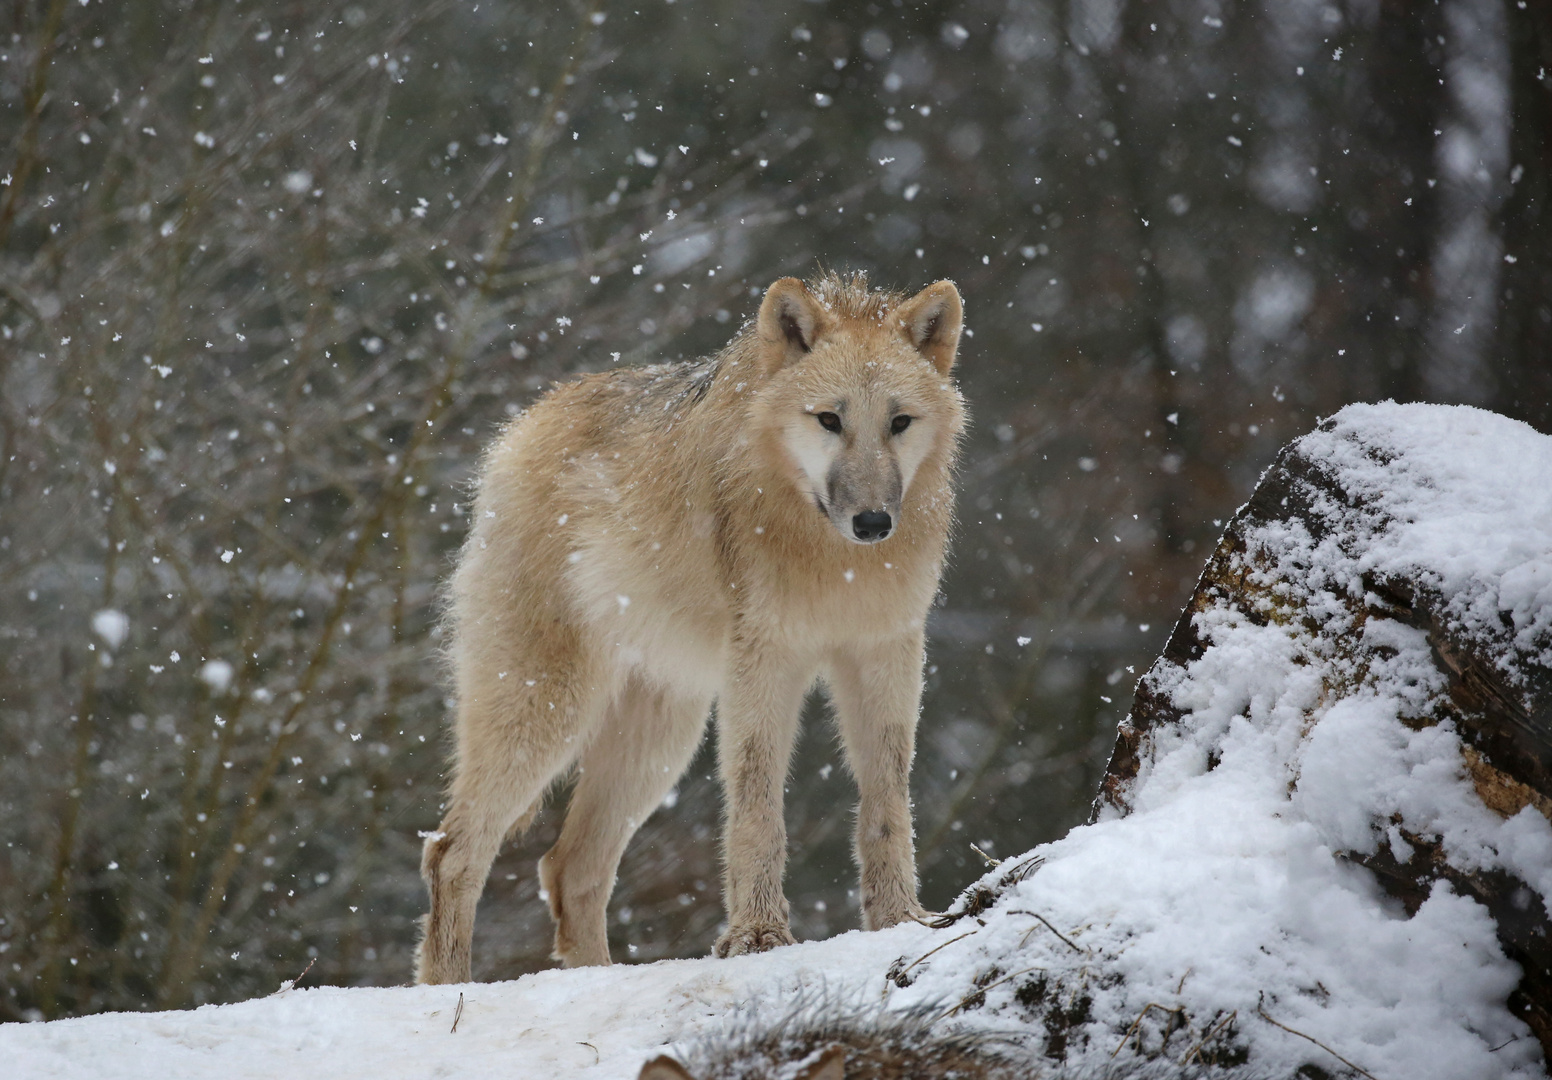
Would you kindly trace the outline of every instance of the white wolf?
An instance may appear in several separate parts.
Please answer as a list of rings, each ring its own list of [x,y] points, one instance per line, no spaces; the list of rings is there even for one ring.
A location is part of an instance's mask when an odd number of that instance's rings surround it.
[[[786,851],[782,793],[803,696],[818,678],[827,686],[861,799],[855,837],[864,925],[874,929],[919,916],[908,785],[921,688],[924,619],[938,586],[953,510],[952,473],[966,412],[951,376],[963,319],[960,296],[945,280],[912,297],[870,290],[864,278],[829,275],[809,283],[783,278],[768,289],[756,320],[710,360],[593,374],[559,386],[506,428],[484,459],[471,529],[451,586],[449,653],[457,689],[456,750],[445,818],[424,847],[422,871],[432,894],[416,965],[420,982],[467,981],[476,904],[503,838],[527,826],[549,786],[574,767],[578,777],[562,833],[539,867],[555,926],[555,956],[570,965],[608,963],[605,908],[627,840],[689,765],[715,699],[726,806],[724,894],[729,922],[715,949],[723,957],[792,942],[782,884]]]

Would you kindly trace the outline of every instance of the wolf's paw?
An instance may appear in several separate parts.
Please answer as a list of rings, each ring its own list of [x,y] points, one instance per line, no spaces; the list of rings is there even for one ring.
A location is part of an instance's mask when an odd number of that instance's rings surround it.
[[[939,913],[929,912],[918,903],[913,901],[905,904],[898,904],[887,907],[880,905],[873,907],[864,906],[864,928],[870,930],[886,929],[903,922],[913,922],[929,924],[940,917]]]
[[[757,925],[731,926],[718,940],[715,947],[715,955],[720,958],[763,952],[782,946],[794,944],[795,939],[786,925]]]

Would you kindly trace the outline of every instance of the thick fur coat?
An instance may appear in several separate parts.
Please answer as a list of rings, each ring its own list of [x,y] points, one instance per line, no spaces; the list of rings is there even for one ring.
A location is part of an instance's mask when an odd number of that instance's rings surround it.
[[[792,941],[782,883],[786,845],[782,794],[803,696],[818,678],[829,688],[848,764],[861,790],[856,840],[864,925],[879,928],[919,915],[908,787],[922,679],[924,619],[938,586],[953,513],[952,472],[966,413],[951,377],[962,321],[959,293],[943,281],[908,299],[831,275],[809,283],[783,278],[768,290],[756,320],[711,359],[589,375],[557,387],[506,428],[484,459],[468,537],[449,591],[450,664],[456,687],[455,753],[445,819],[425,845],[422,868],[432,896],[416,967],[422,982],[467,981],[475,906],[500,843],[531,820],[551,784],[575,768],[576,784],[561,836],[539,868],[556,927],[555,955],[570,965],[608,963],[605,910],[625,844],[688,767],[715,700],[726,807],[724,895],[730,924],[716,946],[719,956],[761,950]]]

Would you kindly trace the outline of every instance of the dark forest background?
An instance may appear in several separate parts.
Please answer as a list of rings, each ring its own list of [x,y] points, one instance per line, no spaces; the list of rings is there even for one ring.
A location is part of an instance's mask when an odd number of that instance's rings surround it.
[[[494,427],[569,373],[710,352],[730,337],[774,278],[833,266],[903,289],[953,277],[969,306],[960,377],[972,407],[954,560],[931,624],[931,669],[914,781],[925,902],[943,906],[984,864],[1058,836],[1083,819],[1135,680],[1162,645],[1221,527],[1280,445],[1348,402],[1389,397],[1482,405],[1552,430],[1552,6],[1538,0],[1010,0],[746,3],[658,0],[563,3],[16,0],[0,13],[0,1020],[191,1004],[264,994],[313,963],[308,982],[381,985],[407,981],[421,893],[417,833],[437,823],[446,707],[436,659],[435,593],[465,529],[467,479]],[[704,955],[720,918],[712,744],[629,849],[610,917],[617,959]],[[853,793],[817,699],[793,769],[789,893],[800,938],[858,925],[849,839]],[[497,979],[546,966],[550,932],[532,868],[560,820],[555,808],[497,863],[480,917],[475,975]]]

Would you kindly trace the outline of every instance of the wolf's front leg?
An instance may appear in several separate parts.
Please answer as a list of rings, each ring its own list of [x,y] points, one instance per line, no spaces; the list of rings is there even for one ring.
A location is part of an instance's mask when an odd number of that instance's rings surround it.
[[[925,915],[918,901],[909,782],[922,685],[923,637],[920,633],[877,644],[848,646],[838,651],[831,673],[831,688],[847,761],[860,789],[860,802],[855,837],[855,853],[859,864],[864,928],[878,929]]]
[[[763,951],[792,942],[783,885],[786,850],[783,792],[803,697],[814,675],[784,651],[750,645],[739,648],[729,681],[718,702],[719,760],[727,813],[724,837],[724,891],[729,927],[716,943],[716,955],[723,957]]]

